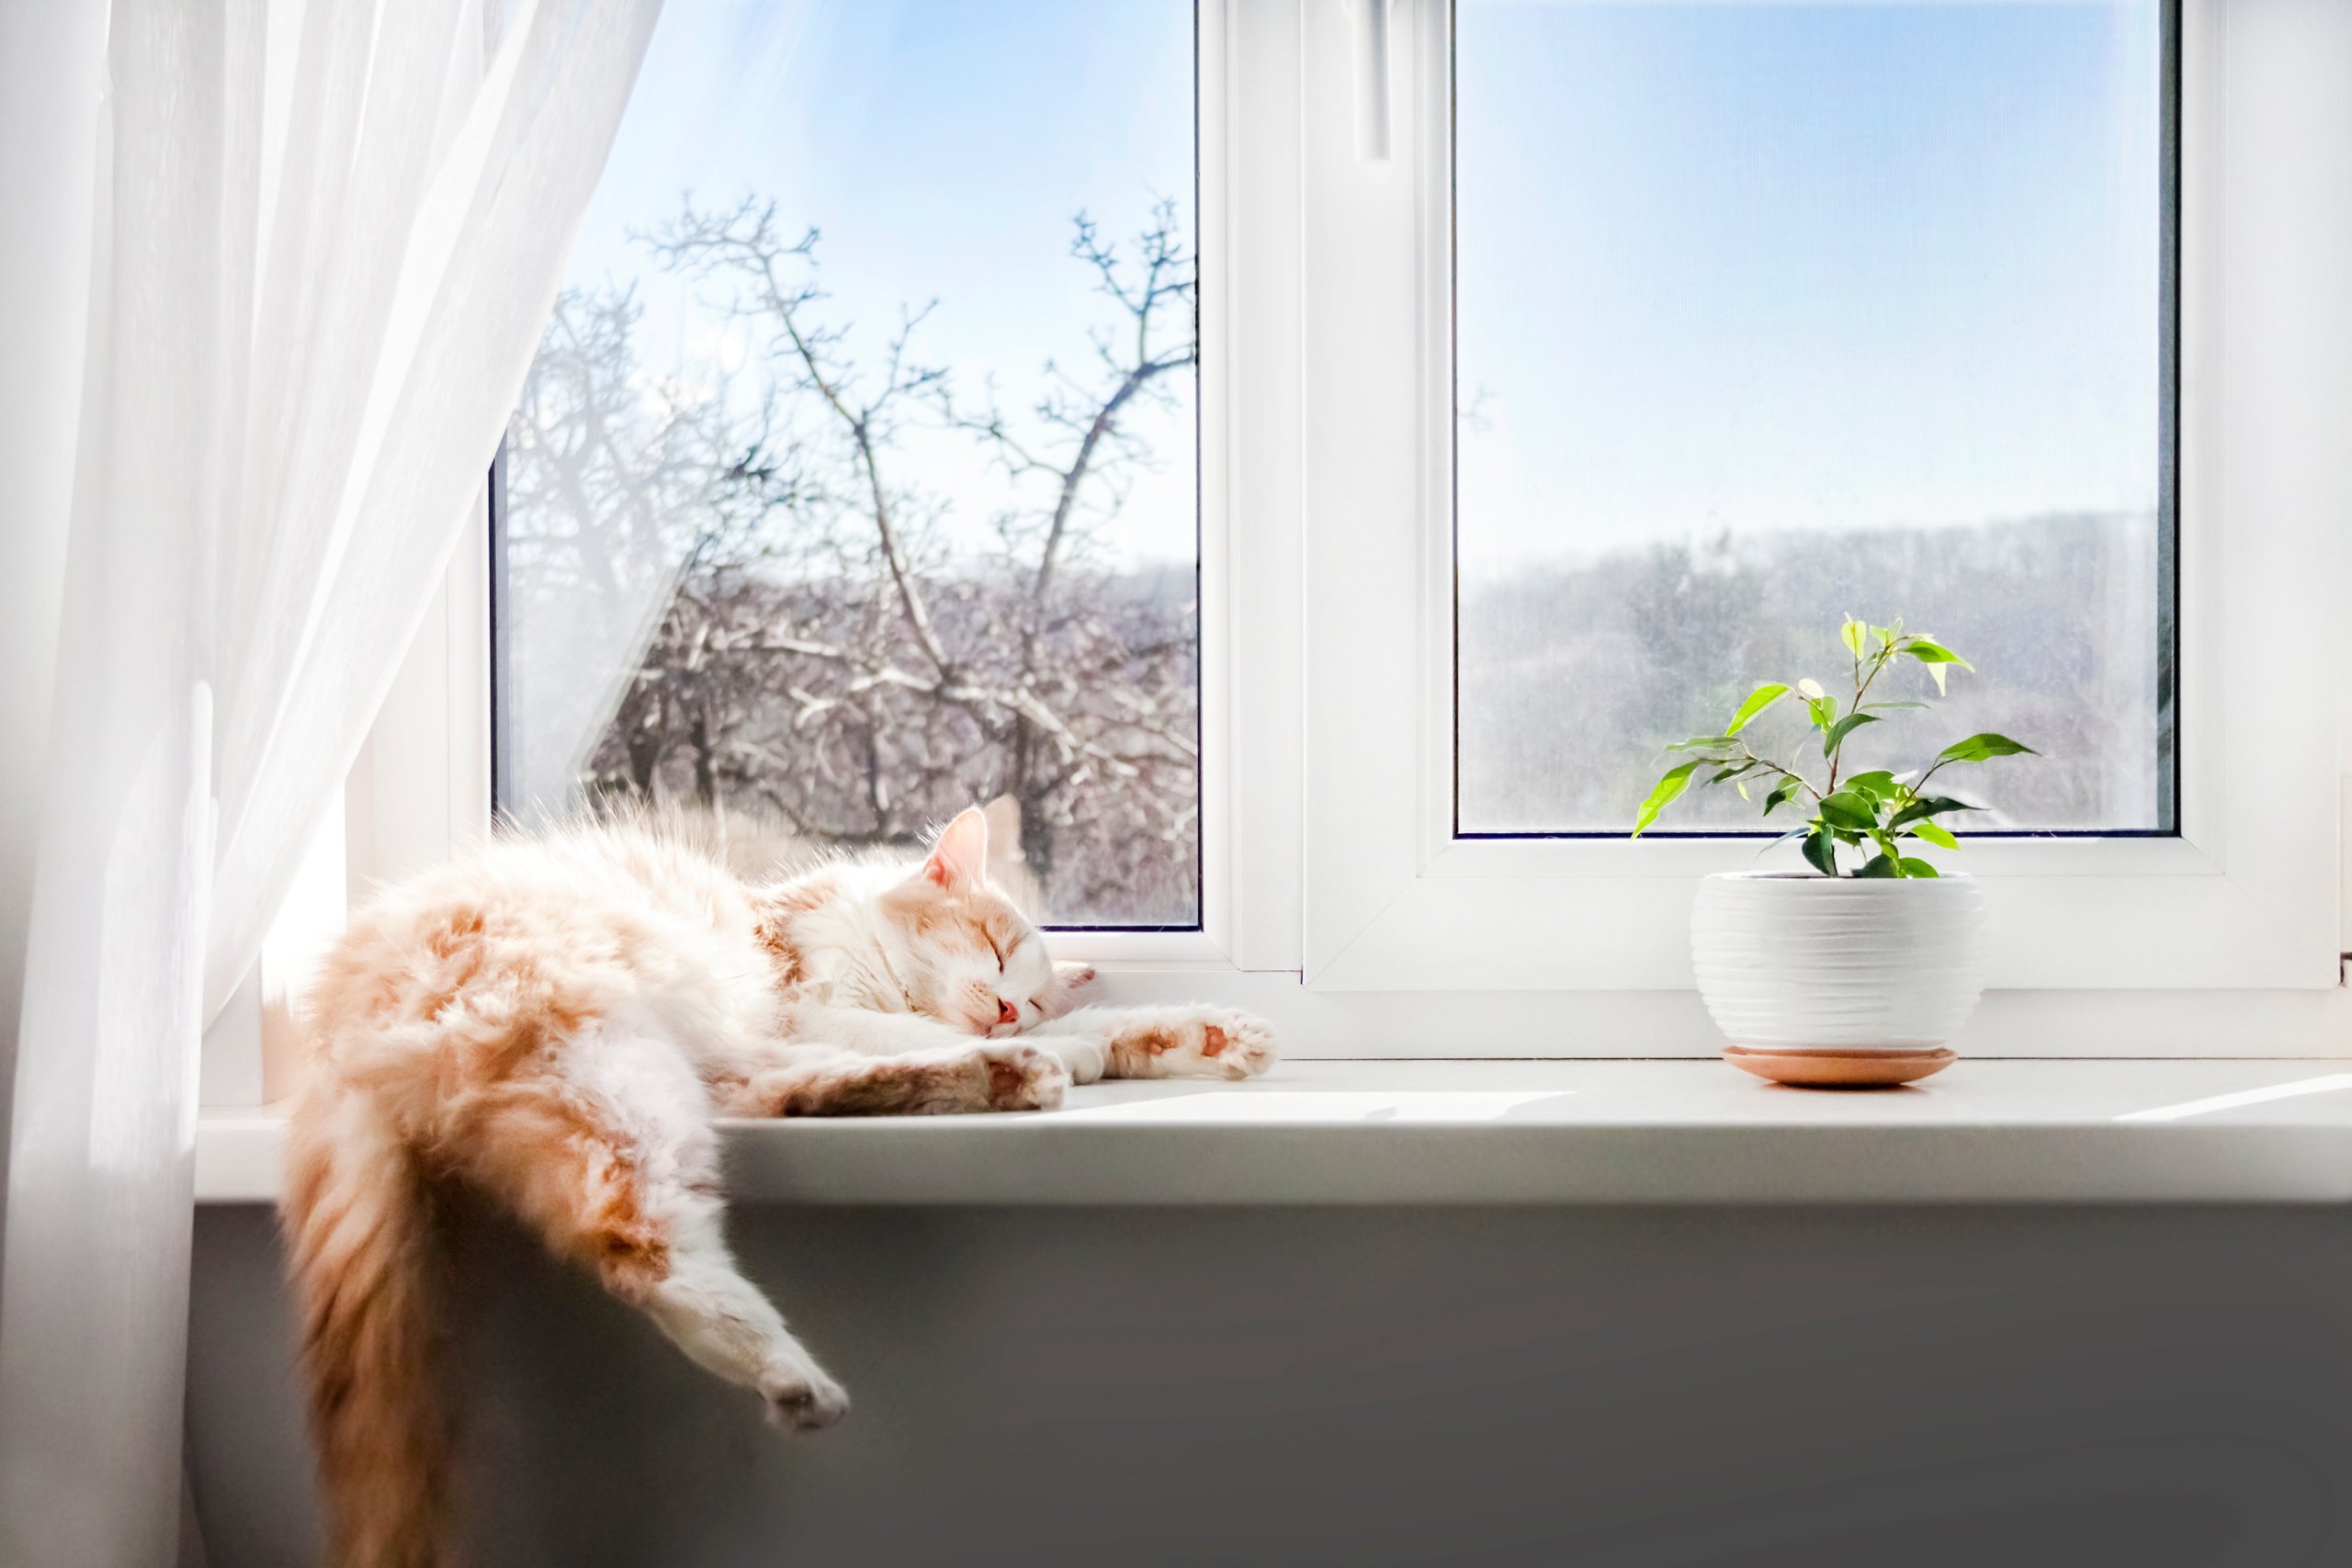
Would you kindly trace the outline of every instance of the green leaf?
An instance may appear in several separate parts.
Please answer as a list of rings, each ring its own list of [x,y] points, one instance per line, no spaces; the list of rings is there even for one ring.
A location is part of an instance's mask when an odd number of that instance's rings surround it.
[[[1881,852],[1864,863],[1854,874],[1859,878],[1889,878],[1901,876],[1898,867],[1899,862]]]
[[[1818,828],[1805,838],[1803,852],[1805,860],[1825,875],[1835,876],[1838,874],[1835,858],[1835,842],[1827,828]]]
[[[1928,796],[1917,798],[1896,813],[1887,826],[1897,829],[1908,823],[1950,812],[1980,809],[1968,804],[1949,797]]]
[[[1726,728],[1725,736],[1736,736],[1742,728],[1791,689],[1786,683],[1770,682],[1757,687],[1742,704]]]
[[[1854,658],[1858,660],[1864,657],[1866,641],[1871,628],[1862,622],[1849,616],[1841,626],[1841,639]]]
[[[1917,878],[1938,878],[1939,874],[1932,864],[1922,859],[1905,857],[1898,862],[1904,876]]]
[[[1818,699],[1825,694],[1824,689],[1816,681],[1807,678],[1799,681],[1796,684],[1796,689],[1802,696],[1807,699]]]
[[[1916,637],[1905,640],[1902,648],[1903,652],[1927,665],[1940,694],[1946,694],[1948,666],[1954,665],[1973,671],[1973,666],[1955,653],[1928,639]]]
[[[1857,773],[1848,779],[1844,787],[1876,801],[1892,797],[1898,787],[1892,773],[1881,770]]]
[[[2035,754],[2030,748],[2006,737],[1991,732],[1984,732],[1952,744],[1939,754],[1939,760],[1959,761],[1979,761],[1999,757],[2019,754]]]
[[[1799,785],[1794,779],[1784,779],[1769,794],[1762,815],[1769,817],[1774,808],[1793,799]]]
[[[1732,744],[1732,739],[1727,734],[1693,737],[1666,746],[1663,750],[1669,751],[1702,750],[1726,749]]]
[[[1960,847],[1958,839],[1947,829],[1929,821],[1920,820],[1911,826],[1911,832],[1917,838],[1948,850],[1957,851]]]
[[[1906,641],[1902,652],[1925,664],[1956,664],[1962,668],[1973,671],[1973,666],[1953,651],[1924,637],[1913,637]]]
[[[1875,716],[1866,713],[1855,713],[1839,719],[1826,731],[1823,748],[1825,756],[1833,754],[1843,740],[1853,729],[1864,724],[1878,721]]]
[[[1860,829],[1868,829],[1876,825],[1876,810],[1871,800],[1849,789],[1839,789],[1824,798],[1819,808],[1821,818],[1835,827]]]
[[[1762,765],[1760,761],[1750,761],[1746,762],[1724,767],[1706,781],[1710,785],[1738,778]]]
[[[1681,795],[1687,787],[1690,774],[1701,764],[1695,761],[1684,763],[1667,771],[1643,804],[1632,837],[1638,838],[1656,819],[1664,807]]]
[[[1838,716],[1837,700],[1832,696],[1807,698],[1807,706],[1815,728],[1826,730],[1836,723]]]

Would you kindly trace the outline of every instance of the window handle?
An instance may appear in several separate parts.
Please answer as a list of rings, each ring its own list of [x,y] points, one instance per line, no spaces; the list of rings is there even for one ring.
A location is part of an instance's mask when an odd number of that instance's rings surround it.
[[[1358,155],[1361,162],[1386,162],[1390,155],[1391,124],[1391,95],[1390,44],[1392,0],[1348,0],[1352,16],[1355,53]]]

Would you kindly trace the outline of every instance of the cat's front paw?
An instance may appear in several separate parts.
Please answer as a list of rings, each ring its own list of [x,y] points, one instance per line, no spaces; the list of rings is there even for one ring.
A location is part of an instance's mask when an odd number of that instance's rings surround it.
[[[1097,971],[1091,964],[1064,961],[1054,964],[1054,978],[1039,998],[1041,1019],[1051,1020],[1064,1016],[1084,1004],[1097,978]]]
[[[1227,1010],[1205,1010],[1201,1012],[1138,1024],[1124,1032],[1112,1042],[1112,1053],[1121,1077],[1210,1077],[1238,1080],[1262,1073],[1277,1061],[1278,1052],[1270,1025],[1249,1013]]]
[[[812,1362],[799,1358],[779,1359],[763,1372],[759,1386],[771,1423],[783,1429],[797,1432],[816,1431],[832,1424],[847,1413],[851,1404],[844,1390]]]
[[[1051,1053],[1029,1044],[1010,1042],[981,1046],[975,1052],[976,1061],[986,1077],[985,1090],[987,1109],[998,1111],[1052,1110],[1061,1106],[1071,1077],[1065,1065]]]

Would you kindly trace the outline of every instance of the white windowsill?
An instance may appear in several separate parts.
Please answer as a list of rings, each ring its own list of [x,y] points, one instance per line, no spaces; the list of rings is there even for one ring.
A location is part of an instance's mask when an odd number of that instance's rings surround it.
[[[1166,1204],[1498,1202],[1597,1203],[2184,1201],[2352,1202],[2352,1074],[2340,1060],[1965,1061],[1912,1090],[1842,1093],[1774,1089],[1713,1060],[1297,1062],[1248,1084],[1128,1081],[1077,1090],[1059,1112],[1010,1115],[728,1123],[730,1190],[738,1200],[847,1204]],[[199,1202],[269,1202],[277,1193],[282,1117],[266,1109],[204,1111],[198,1127],[195,1185]]]

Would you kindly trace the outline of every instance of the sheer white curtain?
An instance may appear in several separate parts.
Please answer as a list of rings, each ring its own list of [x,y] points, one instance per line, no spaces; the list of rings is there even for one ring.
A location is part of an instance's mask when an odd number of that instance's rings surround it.
[[[0,613],[22,612],[0,680],[11,783],[0,802],[0,938],[25,931],[0,1275],[0,1562],[17,1567],[166,1563],[176,1536],[195,1073],[200,1027],[243,975],[322,805],[347,769],[447,557],[520,382],[649,38],[659,0],[117,0],[109,6],[15,7],[0,30],[0,130],[43,151],[0,154],[0,286],[47,290],[0,302],[0,347],[40,351],[4,367],[0,437]]]

